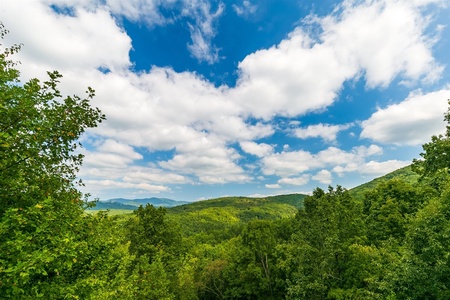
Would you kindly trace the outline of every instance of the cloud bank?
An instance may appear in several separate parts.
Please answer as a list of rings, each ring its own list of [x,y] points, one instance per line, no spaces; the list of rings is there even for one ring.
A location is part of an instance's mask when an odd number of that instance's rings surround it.
[[[212,64],[220,59],[219,48],[212,43],[217,30],[216,24],[227,7],[222,2],[214,7],[208,1],[88,1],[4,1],[0,18],[11,31],[5,42],[24,42],[24,49],[16,58],[24,63],[19,66],[24,79],[43,76],[45,70],[58,69],[65,75],[62,84],[64,92],[82,94],[79,87],[94,86],[97,92],[93,105],[98,106],[107,115],[108,121],[90,132],[86,142],[94,148],[86,153],[86,165],[81,174],[88,177],[87,185],[94,188],[113,186],[157,192],[170,190],[168,184],[218,184],[253,181],[258,176],[274,176],[278,178],[268,189],[284,185],[302,185],[312,180],[329,184],[334,175],[341,176],[348,172],[379,174],[406,163],[401,161],[379,162],[367,159],[381,151],[380,146],[356,147],[346,151],[333,146],[313,153],[302,149],[275,151],[276,147],[260,140],[271,137],[278,130],[272,121],[277,117],[291,118],[324,111],[336,102],[344,83],[364,79],[367,89],[384,88],[396,80],[405,85],[432,83],[440,78],[444,67],[432,57],[433,33],[428,33],[428,19],[425,8],[431,4],[440,5],[441,1],[380,0],[372,1],[345,1],[326,17],[309,16],[284,39],[272,47],[248,54],[237,66],[238,78],[236,87],[216,86],[194,72],[175,72],[172,68],[154,66],[146,72],[132,73],[129,55],[133,43],[120,24],[120,18],[153,26],[162,26],[178,21],[177,17],[165,17],[161,9],[179,7],[179,17],[186,18],[192,42],[186,46],[197,60]],[[442,124],[435,120],[446,108],[445,99],[450,98],[448,88],[430,94],[413,93],[402,102],[380,109],[362,123],[362,138],[385,144],[414,145],[442,129]],[[335,142],[338,133],[349,128],[348,124],[317,124],[295,129],[292,134],[299,139],[320,138],[329,143]],[[137,165],[147,153],[155,153],[159,151],[170,153],[144,166]],[[257,8],[245,0],[242,6],[233,7],[237,14],[250,13]],[[254,156],[253,169],[242,166],[243,153]]]

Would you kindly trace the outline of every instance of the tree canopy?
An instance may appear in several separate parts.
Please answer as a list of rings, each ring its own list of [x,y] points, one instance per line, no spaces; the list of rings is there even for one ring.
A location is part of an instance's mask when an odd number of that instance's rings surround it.
[[[9,208],[26,208],[47,197],[77,201],[81,199],[81,195],[78,191],[74,180],[81,164],[83,156],[74,152],[80,145],[78,141],[87,128],[95,127],[106,118],[98,108],[90,107],[90,101],[94,96],[93,88],[88,88],[86,97],[72,96],[63,97],[58,89],[59,79],[63,76],[56,71],[48,72],[48,79],[43,82],[37,79],[32,79],[24,83],[20,81],[19,72],[15,67],[16,63],[10,57],[21,49],[21,45],[14,45],[8,48],[1,45],[3,49],[0,55],[0,192],[0,217]],[[0,36],[3,38],[7,31],[0,22]]]

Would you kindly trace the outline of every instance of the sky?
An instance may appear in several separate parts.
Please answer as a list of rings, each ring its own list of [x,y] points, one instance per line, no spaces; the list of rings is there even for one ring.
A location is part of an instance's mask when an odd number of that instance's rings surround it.
[[[22,51],[15,55],[23,82],[35,77],[45,81],[47,71],[57,70],[64,76],[59,87],[64,95],[83,95],[89,85],[97,92],[91,104],[100,108],[107,118],[99,127],[88,130],[81,140],[85,157],[79,176],[85,184],[84,191],[99,199],[160,197],[188,201],[194,201],[225,196],[263,196],[293,193],[310,193],[315,188],[339,185],[351,188],[409,164],[421,154],[421,145],[429,141],[431,136],[444,133],[446,124],[443,120],[450,97],[450,0],[347,0],[343,1],[245,0],[214,1],[208,0],[0,0],[0,20],[10,32],[1,43],[5,46],[22,43]]]

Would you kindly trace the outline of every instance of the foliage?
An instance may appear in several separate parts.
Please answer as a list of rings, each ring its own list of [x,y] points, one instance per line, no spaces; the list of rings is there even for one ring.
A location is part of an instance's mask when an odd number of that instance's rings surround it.
[[[293,237],[295,244],[290,248],[294,257],[289,260],[296,265],[293,281],[289,286],[288,295],[290,299],[324,299],[333,290],[339,288],[345,288],[346,280],[345,275],[350,254],[349,246],[360,241],[362,227],[362,221],[359,215],[359,208],[351,197],[348,191],[339,186],[335,190],[330,187],[328,193],[318,188],[314,191],[312,196],[305,198],[304,209],[299,210],[296,216],[297,230]]]
[[[181,235],[175,223],[173,223],[165,217],[166,213],[166,209],[162,207],[156,208],[148,203],[145,207],[140,206],[134,213],[136,217],[134,218],[130,218],[128,222],[128,236],[130,240],[130,253],[134,255],[138,258],[145,255],[151,263],[155,255],[162,252],[165,255],[176,255],[179,253],[181,241]]]
[[[110,257],[110,253],[117,245],[115,240],[107,239],[108,235],[97,236],[101,231],[103,216],[92,217],[84,216],[82,194],[76,189],[77,185],[74,181],[77,171],[82,162],[82,156],[73,152],[79,145],[77,141],[81,134],[88,128],[94,127],[105,118],[97,108],[92,108],[88,102],[95,95],[92,89],[88,88],[86,100],[76,96],[62,98],[57,86],[61,75],[57,72],[48,72],[49,79],[42,83],[36,78],[24,83],[20,83],[19,74],[10,56],[20,50],[19,44],[8,48],[3,46],[0,55],[0,233],[0,293],[3,298],[19,299],[87,297],[93,289],[93,285],[80,284],[94,273],[95,263],[102,263]],[[0,22],[0,35],[2,39],[7,32]]]
[[[50,196],[54,199],[79,200],[81,195],[77,190],[74,181],[77,172],[82,162],[83,155],[74,153],[79,145],[77,141],[81,135],[88,128],[94,127],[105,118],[98,108],[90,107],[90,101],[94,96],[94,89],[88,88],[85,100],[76,95],[62,98],[57,86],[62,76],[57,72],[48,72],[49,79],[42,83],[37,79],[32,79],[24,83],[20,83],[19,72],[14,68],[15,64],[9,57],[21,49],[19,45],[15,45],[9,48],[4,48],[0,56],[0,174],[0,217],[9,208],[24,208]],[[7,32],[0,23],[0,31],[2,38]]]
[[[422,191],[399,179],[393,179],[386,182],[383,182],[374,189],[365,194],[363,212],[365,216],[366,225],[368,228],[368,237],[371,242],[377,245],[389,239],[395,239],[399,241],[404,240],[405,234],[410,217],[421,208],[423,202],[425,201],[426,197]]]
[[[350,194],[356,199],[363,201],[366,193],[371,191],[384,182],[388,181],[392,179],[397,179],[405,182],[413,186],[418,180],[420,176],[412,170],[412,165],[408,165],[408,166],[398,169],[385,175],[353,188],[349,190]]]

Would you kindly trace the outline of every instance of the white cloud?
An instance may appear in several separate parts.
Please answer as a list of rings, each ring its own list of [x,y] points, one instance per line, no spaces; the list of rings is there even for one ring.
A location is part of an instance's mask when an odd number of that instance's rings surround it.
[[[109,168],[113,167],[118,168],[123,168],[127,166],[134,161],[127,157],[115,154],[109,153],[103,153],[95,152],[93,153],[86,153],[83,161],[86,167],[95,168]]]
[[[255,13],[257,9],[258,6],[254,4],[247,0],[242,1],[242,5],[238,5],[234,4],[232,6],[235,11],[237,15],[242,16],[247,16]]]
[[[188,23],[188,27],[191,35],[192,43],[187,46],[193,56],[200,61],[204,61],[210,64],[216,63],[219,59],[219,50],[216,46],[212,44],[212,40],[216,34],[215,25],[216,20],[221,16],[225,8],[224,4],[220,2],[215,12],[211,12],[211,6],[209,2],[202,0],[196,0],[194,1],[190,0],[185,2],[182,14],[190,17],[194,19],[194,23],[192,24]]]
[[[363,174],[375,175],[378,176],[386,174],[411,164],[411,162],[410,161],[388,160],[389,161],[378,162],[374,161],[370,161],[363,165],[359,170],[360,173]]]
[[[450,89],[444,89],[439,91],[423,94],[419,91],[410,94],[407,99],[397,104],[393,104],[385,108],[381,108],[376,112],[367,120],[362,123],[362,127],[361,138],[368,138],[378,142],[400,145],[420,145],[430,140],[431,135],[441,134],[445,132],[445,125],[443,118],[448,106],[447,101],[450,97]]]
[[[350,124],[342,125],[318,124],[314,125],[310,125],[305,128],[296,128],[292,130],[294,135],[298,138],[303,139],[318,137],[322,138],[325,142],[336,142],[337,134],[341,131],[348,129],[351,125]]]
[[[187,149],[183,153],[177,154],[170,160],[160,162],[159,165],[165,169],[181,173],[193,174],[198,177],[200,182],[214,184],[219,183],[219,184],[231,182],[246,182],[250,180],[250,178],[236,162],[239,156],[235,149],[211,145],[209,148],[210,142],[206,139],[191,143],[191,149]]]
[[[382,149],[374,144],[368,147],[363,146],[355,147],[350,151],[345,151],[334,147],[330,147],[314,154],[306,151],[294,151],[277,153],[264,157],[262,160],[263,165],[262,170],[265,175],[276,175],[284,178],[293,176],[318,169],[329,167],[334,168],[334,172],[341,173],[347,171],[354,171],[358,170],[358,167],[364,164],[367,157],[381,153]]]
[[[21,69],[27,78],[38,75],[45,74],[45,71],[55,69],[62,71],[69,70],[75,70],[82,73],[88,70],[96,69],[101,67],[117,71],[125,69],[131,65],[128,54],[131,48],[131,39],[116,25],[115,21],[106,10],[99,9],[93,12],[77,8],[75,16],[59,15],[38,1],[26,1],[26,5],[18,5],[16,1],[3,1],[0,16],[5,26],[10,29],[11,34],[6,36],[5,42],[23,42],[24,46],[16,58],[28,66]]]
[[[304,151],[291,151],[286,144],[283,153],[274,153],[267,144],[256,144],[254,140],[272,135],[275,129],[265,121],[255,122],[252,117],[270,119],[274,116],[297,116],[312,111],[321,111],[334,102],[345,81],[365,76],[368,87],[389,85],[395,77],[411,81],[436,78],[441,70],[432,57],[430,40],[425,34],[426,20],[416,6],[425,1],[349,1],[335,14],[315,22],[323,30],[319,36],[312,36],[306,28],[298,28],[276,46],[250,54],[239,65],[239,80],[236,87],[215,86],[200,76],[190,72],[176,72],[170,68],[154,67],[149,71],[136,74],[129,71],[130,61],[131,39],[118,24],[118,15],[140,22],[157,25],[172,21],[164,18],[157,10],[164,5],[172,5],[174,1],[133,1],[62,0],[58,2],[74,8],[72,16],[55,13],[47,4],[57,1],[15,1],[2,1],[0,18],[11,31],[4,42],[24,42],[24,49],[17,58],[24,64],[18,66],[24,78],[41,77],[46,70],[59,69],[64,75],[61,87],[65,94],[82,94],[80,87],[92,86],[98,91],[92,105],[100,107],[109,120],[89,133],[93,139],[100,138],[106,142],[91,145],[96,149],[88,152],[82,172],[94,178],[109,178],[111,187],[115,181],[137,185],[138,178],[153,187],[152,182],[164,184],[173,183],[198,182],[193,177],[205,183],[245,182],[252,179],[239,164],[240,156],[230,145],[238,142],[244,151],[262,157],[262,172],[267,175],[276,175],[282,178],[297,178],[299,174],[328,167],[357,170],[364,162],[363,158],[380,152],[375,146],[348,152],[332,147],[315,154]],[[211,43],[217,32],[216,23],[224,11],[223,3],[214,8],[204,1],[183,1],[183,20],[191,18],[192,50],[198,58],[210,62],[218,60],[218,48]],[[398,114],[388,114],[391,110],[385,109],[378,112],[364,123],[363,136],[384,142],[394,141],[399,135],[386,133],[393,123],[371,122],[377,118],[384,120],[383,113],[400,121]],[[135,151],[136,146],[150,151],[169,150],[174,154],[158,160],[152,169],[136,171],[132,165],[143,156]],[[322,129],[312,127],[321,138],[335,140],[335,125],[324,125]],[[107,75],[99,72],[98,67],[112,70]],[[153,176],[144,176],[145,172],[153,172]],[[390,26],[387,31],[381,20]]]
[[[374,155],[379,155],[383,154],[383,150],[380,146],[371,144],[369,147],[362,146],[356,147],[355,146],[354,151],[360,156],[366,157]]]
[[[282,187],[278,184],[266,184],[265,187],[269,189],[278,189]],[[253,197],[259,197],[262,195],[257,194],[259,195],[253,195]],[[250,197],[252,197],[251,195]]]
[[[322,164],[313,158],[315,157],[310,153],[305,151],[299,150],[300,151],[283,152],[279,153],[275,153],[269,156],[262,158],[263,168],[262,170],[265,175],[277,175],[283,177],[291,176],[297,174],[307,171],[311,168],[319,167]]]
[[[120,155],[128,158],[134,160],[139,160],[143,158],[144,157],[140,154],[134,151],[134,149],[130,146],[126,144],[120,143],[116,141],[111,139],[106,139],[101,145],[97,147],[97,151],[102,152]]]
[[[103,141],[96,141],[96,149],[93,151],[89,151],[83,148],[82,148],[77,151],[84,155],[84,165],[89,168],[94,168],[92,169],[101,168],[111,169],[116,168],[125,168],[131,164],[136,160],[139,160],[143,159],[143,156],[135,151],[132,147],[126,144],[120,143],[111,139]]]
[[[106,6],[110,9],[112,13],[123,16],[130,20],[144,22],[148,25],[152,26],[157,25],[163,25],[167,23],[173,21],[163,16],[160,11],[160,7],[170,8],[178,0],[129,0],[125,1],[117,0],[106,0]]]
[[[334,102],[344,82],[364,76],[368,87],[387,86],[397,77],[410,81],[424,80],[431,81],[439,78],[443,68],[436,63],[432,55],[430,39],[424,33],[427,25],[426,18],[421,15],[421,10],[408,0],[377,1],[346,1],[336,14],[321,19],[311,18],[322,29],[322,33],[317,37],[312,36],[300,27],[291,32],[288,38],[271,48],[258,51],[248,56],[238,65],[240,74],[237,88],[231,92],[232,98],[243,105],[246,111],[253,116],[269,119],[276,115],[281,115],[290,117],[325,108]]]
[[[134,183],[117,181],[109,180],[84,180],[83,182],[86,186],[93,190],[102,189],[118,189],[118,188],[142,190],[154,193],[169,191],[171,190],[168,187],[160,185],[153,185],[146,183]]]
[[[431,50],[432,45],[431,40],[424,34],[428,20],[421,15],[420,4],[407,0],[379,0],[377,1],[365,1],[355,6],[356,1],[344,1],[343,10],[339,17],[331,16],[319,20],[325,32],[321,37],[325,44],[331,44],[336,51],[336,55],[347,64],[360,66],[369,87],[386,86],[398,75],[410,80],[434,80],[440,76],[442,69],[434,60]],[[432,1],[438,3],[442,1]]]
[[[300,186],[304,185],[308,183],[310,179],[310,176],[306,174],[303,175],[299,177],[294,177],[282,178],[278,180],[278,184],[289,185]]]
[[[258,144],[254,142],[244,141],[240,143],[240,145],[241,149],[247,153],[261,157],[267,156],[273,152],[273,146],[263,143]]]
[[[327,184],[331,184],[332,180],[332,175],[330,171],[326,170],[322,170],[318,172],[312,178],[312,179],[320,182],[320,183]]]

